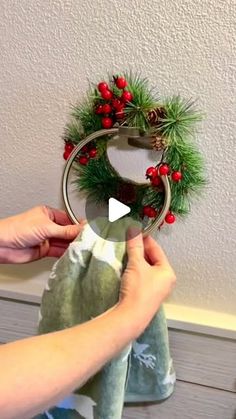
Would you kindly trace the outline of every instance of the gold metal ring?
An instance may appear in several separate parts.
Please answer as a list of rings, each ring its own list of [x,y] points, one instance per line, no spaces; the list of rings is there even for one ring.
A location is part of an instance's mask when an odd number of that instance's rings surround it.
[[[62,190],[63,200],[65,205],[66,211],[71,221],[75,224],[80,224],[74,213],[72,209],[69,201],[68,192],[68,179],[70,170],[73,163],[78,153],[82,148],[85,145],[97,138],[107,135],[121,134],[123,136],[127,136],[127,138],[132,138],[133,135],[137,136],[137,128],[127,127],[121,127],[119,128],[103,129],[95,132],[85,138],[75,147],[66,163],[63,174],[62,181]],[[169,210],[171,199],[171,193],[169,181],[167,176],[161,176],[165,191],[164,203],[161,211],[153,221],[152,223],[143,229],[143,235],[145,236],[149,234],[161,225],[165,218],[165,217]]]

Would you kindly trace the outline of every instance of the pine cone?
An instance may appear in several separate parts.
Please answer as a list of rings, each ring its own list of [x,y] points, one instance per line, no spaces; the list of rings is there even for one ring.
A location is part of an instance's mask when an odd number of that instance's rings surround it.
[[[162,107],[151,110],[148,114],[148,120],[150,124],[150,125],[155,126],[159,125],[162,122],[159,120],[165,118],[166,114],[165,109]]]
[[[158,151],[164,150],[167,146],[167,140],[163,137],[160,135],[154,135],[156,136],[152,136],[151,142],[152,148]]]

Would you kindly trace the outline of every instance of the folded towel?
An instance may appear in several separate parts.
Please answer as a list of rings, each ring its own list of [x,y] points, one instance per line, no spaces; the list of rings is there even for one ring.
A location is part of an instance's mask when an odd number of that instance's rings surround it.
[[[42,298],[40,313],[39,334],[63,329],[85,322],[99,315],[117,303],[119,297],[120,279],[126,263],[126,252],[125,233],[132,221],[126,217],[113,224],[107,223],[104,219],[99,219],[99,226],[102,231],[102,237],[112,237],[112,233],[116,233],[115,229],[123,233],[123,240],[118,242],[103,239],[97,235],[89,225],[85,226],[84,230],[55,264],[51,273]],[[157,402],[170,396],[174,388],[175,376],[170,355],[166,320],[162,306],[150,324],[141,336],[126,348],[81,388],[60,403],[49,410],[37,416],[37,419],[55,419],[59,418],[68,419],[76,418],[93,419],[121,419],[124,402]]]

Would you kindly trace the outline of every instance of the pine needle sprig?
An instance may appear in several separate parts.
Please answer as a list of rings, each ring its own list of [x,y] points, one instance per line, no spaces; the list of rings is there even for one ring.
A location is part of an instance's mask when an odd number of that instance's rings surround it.
[[[175,183],[175,185],[182,189],[183,192],[190,191],[194,191],[198,192],[198,189],[201,189],[206,183],[204,172],[204,165],[202,156],[196,148],[195,144],[188,141],[184,141],[180,144],[176,144],[168,148],[166,154],[165,159],[167,163],[171,166],[172,171],[179,170],[183,173],[183,177],[179,183]]]
[[[164,104],[165,113],[165,117],[160,119],[160,123],[157,128],[157,132],[159,132],[165,137],[175,140],[181,139],[187,136],[193,132],[193,128],[196,123],[197,122],[202,120],[202,115],[195,107],[195,102],[192,100],[185,100],[178,96],[174,96],[166,101]]]
[[[72,121],[66,124],[64,135],[63,137],[66,142],[69,142],[74,144],[78,144],[83,137],[83,135],[81,131],[81,128],[78,122],[76,121]]]
[[[101,118],[94,112],[94,103],[88,98],[86,102],[82,105],[75,106],[73,109],[72,116],[81,123],[83,130],[86,136],[102,128],[101,122]]]
[[[167,149],[165,160],[171,167],[173,171],[180,170],[183,176],[180,182],[171,182],[171,210],[177,214],[184,215],[190,211],[190,202],[193,196],[198,197],[203,189],[207,182],[205,177],[203,157],[197,149],[194,143],[182,140],[182,142],[177,142]]]
[[[106,155],[103,154],[99,159],[90,160],[87,165],[82,167],[80,165],[77,170],[78,172],[78,178],[73,182],[77,184],[79,190],[88,192],[86,193],[93,198],[96,203],[108,202],[109,198],[115,194],[117,189],[117,183],[123,179],[119,175],[111,165]]]
[[[156,210],[160,210],[162,207],[164,203],[164,192],[157,192],[156,189],[151,186],[147,185],[146,188],[145,193],[143,197],[142,205],[145,206],[147,205],[152,207],[156,209]]]
[[[148,86],[148,80],[140,78],[138,74],[134,75],[131,73],[126,75],[126,79],[128,83],[128,89],[131,93],[133,97],[132,102],[128,102],[125,109],[126,119],[126,123],[130,126],[138,127],[141,131],[145,131],[149,129],[150,125],[148,119],[148,113],[157,106],[158,100],[158,96],[156,90],[152,89]]]

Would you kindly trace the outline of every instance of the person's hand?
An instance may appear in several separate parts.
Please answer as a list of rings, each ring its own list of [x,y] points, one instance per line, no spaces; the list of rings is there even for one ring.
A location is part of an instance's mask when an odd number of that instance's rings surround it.
[[[149,323],[160,307],[161,303],[169,296],[176,282],[176,276],[168,261],[167,257],[159,245],[149,236],[145,238],[140,234],[135,237],[127,241],[127,245],[128,261],[126,269],[122,277],[120,293],[120,304],[127,307],[139,317],[140,321],[140,330],[143,330]]]
[[[0,263],[25,263],[48,256],[55,257],[60,257],[68,246],[71,241],[75,239],[83,227],[84,223],[83,221],[78,225],[73,225],[64,211],[59,210],[43,206],[38,206],[21,214],[0,220]]]

